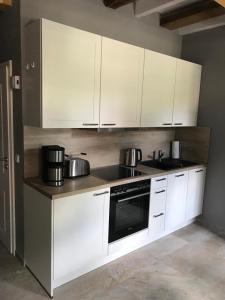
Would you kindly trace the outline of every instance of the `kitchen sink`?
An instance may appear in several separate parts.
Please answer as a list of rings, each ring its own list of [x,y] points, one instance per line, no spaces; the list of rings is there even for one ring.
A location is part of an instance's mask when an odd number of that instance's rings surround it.
[[[148,166],[149,167],[158,169],[163,170],[170,170],[182,168],[194,166],[198,164],[198,163],[190,161],[184,160],[171,159],[165,158],[160,161],[158,160],[149,160],[140,162],[140,165]]]

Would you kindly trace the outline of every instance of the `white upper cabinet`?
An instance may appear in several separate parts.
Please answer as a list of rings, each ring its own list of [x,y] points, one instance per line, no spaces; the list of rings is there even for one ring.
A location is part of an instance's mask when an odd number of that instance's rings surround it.
[[[144,78],[143,87],[142,111],[141,120],[141,127],[158,127],[165,126],[169,127],[172,126],[173,116],[174,93],[176,70],[176,59],[172,57],[155,52],[147,50],[145,50]]]
[[[88,127],[99,127],[99,109],[100,87],[101,46],[101,37],[97,35],[43,19],[41,21],[35,22],[28,26],[27,35],[28,48],[27,51],[27,83],[28,87],[26,95],[26,100],[27,104],[33,107],[30,111],[30,116],[28,116],[28,125],[32,125],[34,117],[36,120],[37,126],[45,128],[65,128]],[[41,88],[41,93],[37,90]],[[36,39],[32,38],[35,34]],[[34,76],[35,72],[39,73]],[[41,35],[41,39],[37,38]]]
[[[25,83],[25,99],[24,103],[25,113],[25,125],[43,128],[108,128],[151,127],[196,126],[198,108],[201,73],[201,66],[125,43],[114,40],[47,20],[42,19],[30,23],[26,28],[26,51],[25,66],[26,70]]]
[[[100,126],[105,128],[106,127],[140,127],[140,116],[142,91],[143,73],[144,53],[144,49],[114,40],[102,37],[102,58],[101,81],[101,94],[100,117]]]
[[[197,122],[198,107],[199,101],[200,86],[201,78],[201,71],[202,67],[199,65],[182,60],[178,59],[177,62],[176,83],[175,85],[174,102],[173,126],[196,126]]]
[[[188,220],[192,219],[198,216],[202,213],[203,200],[205,183],[206,169],[206,168],[202,167],[204,168],[200,168],[193,170],[189,171],[188,193],[187,202],[187,208],[186,215]]]

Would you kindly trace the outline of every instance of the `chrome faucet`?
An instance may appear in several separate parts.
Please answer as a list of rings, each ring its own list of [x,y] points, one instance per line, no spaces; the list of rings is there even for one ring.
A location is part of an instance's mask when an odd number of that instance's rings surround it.
[[[159,150],[158,153],[158,159],[161,163],[163,157],[165,153],[161,150]]]

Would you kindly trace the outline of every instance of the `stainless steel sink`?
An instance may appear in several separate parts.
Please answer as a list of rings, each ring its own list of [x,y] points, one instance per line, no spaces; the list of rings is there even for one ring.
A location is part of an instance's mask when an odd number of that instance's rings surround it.
[[[140,164],[146,166],[162,170],[170,170],[182,168],[194,166],[198,164],[198,163],[190,161],[184,160],[179,160],[171,159],[165,158],[167,159],[162,159],[161,161],[157,160],[149,160],[140,162]]]

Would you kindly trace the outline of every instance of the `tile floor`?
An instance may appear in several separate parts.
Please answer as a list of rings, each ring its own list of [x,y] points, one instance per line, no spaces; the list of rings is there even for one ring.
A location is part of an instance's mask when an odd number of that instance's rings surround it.
[[[198,225],[193,224],[171,235],[151,244],[90,273],[55,290],[55,300],[90,300],[94,299],[101,300],[170,300],[225,300],[225,241]],[[6,250],[0,246],[0,300],[39,300],[50,299],[29,272],[19,263],[17,259],[7,254]]]

